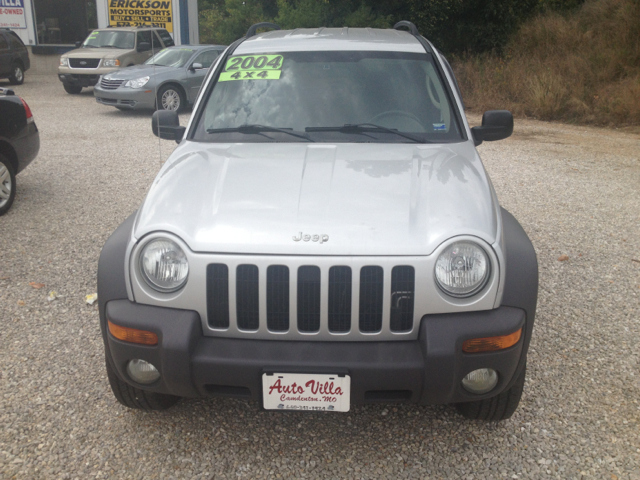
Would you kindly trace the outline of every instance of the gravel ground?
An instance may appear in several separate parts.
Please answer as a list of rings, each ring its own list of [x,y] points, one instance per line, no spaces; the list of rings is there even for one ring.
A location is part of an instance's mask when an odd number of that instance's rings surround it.
[[[348,414],[312,413],[266,413],[253,404],[227,399],[185,400],[167,412],[147,413],[129,410],[116,403],[107,383],[96,307],[85,304],[84,296],[95,292],[97,261],[101,247],[113,230],[140,204],[163,160],[175,145],[152,137],[149,113],[125,113],[95,103],[90,88],[77,97],[66,94],[55,77],[28,76],[26,84],[15,89],[29,102],[41,132],[41,154],[18,178],[18,194],[12,210],[0,220],[0,476],[4,478],[168,478],[443,478],[447,479],[520,478],[583,478],[640,480],[640,300],[640,135],[609,130],[518,120],[513,138],[479,147],[502,204],[518,218],[536,246],[541,272],[538,317],[529,357],[529,369],[523,400],[513,418],[497,425],[464,420],[449,406],[356,406]],[[48,303],[47,296],[53,289],[60,297]],[[39,290],[29,282],[45,284]]]

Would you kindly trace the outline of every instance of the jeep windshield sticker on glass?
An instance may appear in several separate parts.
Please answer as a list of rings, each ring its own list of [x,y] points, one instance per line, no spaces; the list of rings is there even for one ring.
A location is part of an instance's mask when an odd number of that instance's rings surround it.
[[[220,75],[219,81],[248,80],[253,80],[280,79],[283,62],[283,55],[251,55],[247,56],[238,56],[230,57],[226,64],[225,69]]]

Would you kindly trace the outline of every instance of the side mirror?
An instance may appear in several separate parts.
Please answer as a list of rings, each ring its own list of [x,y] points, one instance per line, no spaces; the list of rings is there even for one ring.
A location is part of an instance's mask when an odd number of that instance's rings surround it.
[[[145,52],[151,50],[151,44],[147,42],[142,42],[138,44],[137,48],[137,52]]]
[[[76,41],[75,44],[75,48],[81,48],[81,47],[83,43],[82,41]]]
[[[204,68],[202,64],[200,63],[193,63],[190,68],[190,70],[194,71],[197,70],[202,69]]]
[[[475,146],[479,145],[484,141],[495,141],[504,139],[510,136],[513,132],[513,117],[510,111],[504,110],[493,110],[484,112],[482,120],[482,126],[471,128]]]
[[[186,128],[182,126],[180,126],[178,113],[174,111],[159,110],[155,112],[152,117],[152,130],[155,135],[163,139],[170,140],[175,140],[177,144],[183,139]]]

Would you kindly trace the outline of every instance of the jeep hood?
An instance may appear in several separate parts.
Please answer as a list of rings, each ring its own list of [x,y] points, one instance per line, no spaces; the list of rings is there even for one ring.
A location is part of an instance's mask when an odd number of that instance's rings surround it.
[[[136,239],[155,231],[168,231],[178,236],[195,252],[314,255],[429,255],[442,242],[456,235],[474,235],[494,244],[498,227],[492,188],[472,142],[432,145],[392,144],[328,144],[282,143],[209,144],[184,141],[174,152],[158,174],[138,215],[134,232]],[[325,242],[313,241],[325,236]]]

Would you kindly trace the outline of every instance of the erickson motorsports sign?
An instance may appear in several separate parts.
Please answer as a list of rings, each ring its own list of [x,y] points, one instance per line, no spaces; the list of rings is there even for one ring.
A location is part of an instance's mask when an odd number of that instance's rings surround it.
[[[172,11],[172,4],[171,0],[109,0],[109,25],[114,27],[119,26],[147,26],[164,28],[169,32],[173,32]],[[5,1],[16,1],[14,0],[0,0],[0,2]]]
[[[0,28],[10,28],[23,29],[27,28],[26,23],[25,15],[24,0],[0,0]]]

